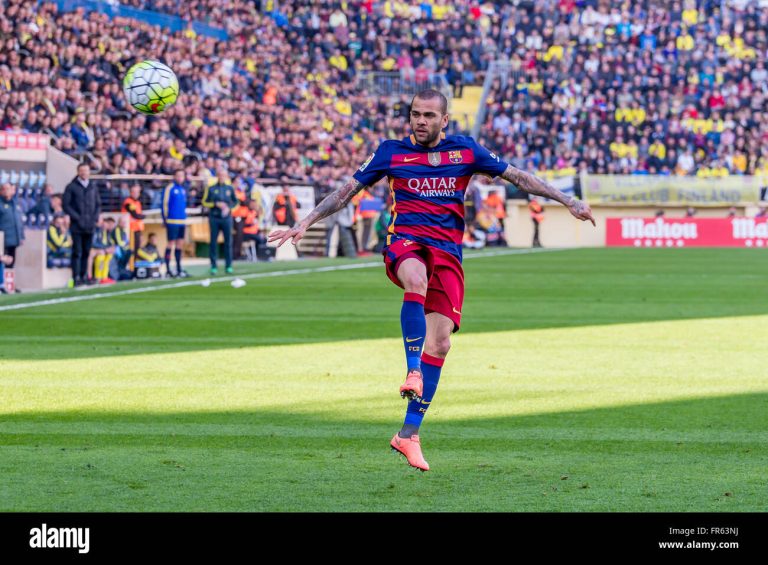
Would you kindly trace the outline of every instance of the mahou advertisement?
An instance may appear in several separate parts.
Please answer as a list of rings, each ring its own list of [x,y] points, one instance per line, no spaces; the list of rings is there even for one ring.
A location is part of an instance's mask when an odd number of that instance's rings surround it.
[[[756,218],[735,217],[725,218],[659,218],[607,218],[606,246],[655,247],[768,247],[768,217]]]

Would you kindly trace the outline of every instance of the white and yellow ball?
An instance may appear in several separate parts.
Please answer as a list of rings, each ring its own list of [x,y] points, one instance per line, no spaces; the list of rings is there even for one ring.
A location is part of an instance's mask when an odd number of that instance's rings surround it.
[[[153,115],[161,113],[167,108],[175,103],[179,94],[179,87],[178,80],[172,69],[156,60],[146,60],[132,66],[125,75],[123,82],[123,91],[130,105],[138,111],[144,114]]]

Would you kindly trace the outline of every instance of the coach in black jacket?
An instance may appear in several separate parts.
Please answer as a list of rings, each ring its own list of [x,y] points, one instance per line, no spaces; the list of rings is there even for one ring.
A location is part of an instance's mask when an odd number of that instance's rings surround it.
[[[89,165],[82,163],[77,168],[77,176],[66,186],[63,197],[63,210],[71,219],[70,229],[73,241],[72,260],[73,278],[76,286],[92,282],[92,273],[86,273],[88,260],[94,233],[101,210],[101,205],[98,190],[94,183],[89,181],[90,171]]]

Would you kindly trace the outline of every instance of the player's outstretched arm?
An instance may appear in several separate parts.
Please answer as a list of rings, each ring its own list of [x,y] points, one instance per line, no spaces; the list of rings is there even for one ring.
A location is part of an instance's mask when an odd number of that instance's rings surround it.
[[[365,186],[352,178],[341,187],[331,193],[318,204],[308,215],[305,219],[286,230],[277,230],[270,234],[268,241],[271,242],[279,240],[277,247],[281,246],[287,240],[291,239],[295,246],[303,237],[306,231],[310,226],[344,208],[358,192],[362,190]]]
[[[590,206],[586,203],[574,197],[569,196],[548,184],[543,180],[531,174],[509,165],[501,177],[524,191],[558,201],[569,209],[570,213],[575,217],[581,220],[590,220],[594,227],[595,223]]]

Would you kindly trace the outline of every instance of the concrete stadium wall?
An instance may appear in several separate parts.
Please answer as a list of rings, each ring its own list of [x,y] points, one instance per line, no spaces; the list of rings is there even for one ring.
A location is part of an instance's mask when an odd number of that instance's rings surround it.
[[[52,146],[47,147],[46,174],[47,182],[51,184],[55,193],[63,193],[66,186],[77,174],[77,169],[78,161],[70,156]]]

